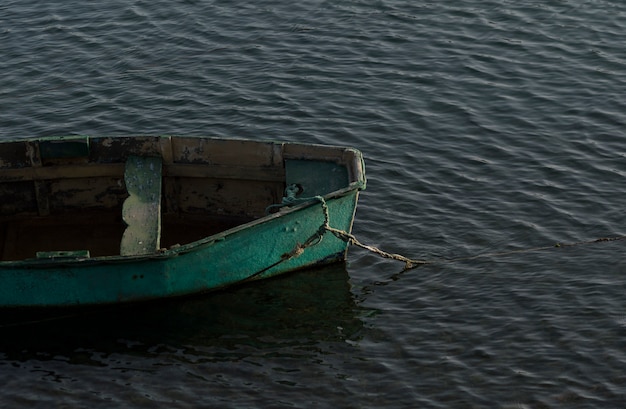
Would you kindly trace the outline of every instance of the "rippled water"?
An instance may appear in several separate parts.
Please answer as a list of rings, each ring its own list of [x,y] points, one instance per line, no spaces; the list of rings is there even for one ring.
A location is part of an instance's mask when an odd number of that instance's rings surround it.
[[[206,297],[130,310],[113,310],[0,329],[0,404],[5,407],[336,407],[626,407],[626,263],[623,240],[501,255],[497,253],[625,235],[626,162],[626,5],[617,1],[556,1],[539,2],[485,1],[430,2],[402,0],[325,2],[115,1],[103,3],[11,1],[0,4],[0,138],[77,134],[114,135],[143,133],[226,136],[350,145],[364,151],[369,181],[361,199],[354,232],[362,242],[435,263],[402,273],[402,265],[353,247],[346,265],[294,275]],[[484,256],[450,263],[440,260]]]

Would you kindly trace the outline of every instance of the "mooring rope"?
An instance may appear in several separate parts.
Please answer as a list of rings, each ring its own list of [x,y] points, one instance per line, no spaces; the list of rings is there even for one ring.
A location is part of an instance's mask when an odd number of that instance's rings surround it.
[[[272,210],[276,209],[278,210],[286,206],[293,206],[293,205],[317,199],[317,197],[296,198],[296,195],[302,191],[302,188],[296,184],[292,184],[287,186],[284,192],[284,196],[280,204],[273,204],[267,207],[265,210],[266,215],[271,213]]]
[[[460,262],[489,257],[496,257],[565,248],[592,244],[625,240],[626,236],[619,236],[600,238],[591,240],[568,243],[557,243],[553,245],[497,252],[486,253],[456,258],[422,259],[413,259],[400,254],[386,252],[377,247],[365,244],[360,241],[352,234],[340,229],[335,228],[330,225],[330,218],[328,206],[325,199],[321,196],[316,196],[299,198],[295,196],[302,191],[298,185],[289,185],[285,191],[285,195],[281,203],[269,206],[266,210],[267,214],[273,210],[308,202],[317,201],[321,204],[324,220],[319,228],[306,240],[302,243],[297,243],[291,251],[284,253],[278,261],[241,281],[247,281],[255,278],[272,268],[286,261],[300,256],[306,248],[318,244],[327,232],[332,234],[349,245],[353,245],[369,251],[381,257],[403,262],[405,271],[424,265]]]
[[[384,258],[391,259],[405,263],[404,270],[412,269],[421,265],[460,262],[486,257],[498,257],[510,255],[566,248],[592,244],[618,241],[626,239],[626,235],[600,238],[591,240],[568,243],[557,243],[553,245],[497,252],[486,253],[470,256],[447,259],[444,258],[427,260],[421,259],[412,259],[400,254],[386,252],[374,246],[364,244],[359,241],[354,235],[342,230],[331,227],[328,207],[323,197],[318,196],[309,200],[316,199],[320,201],[323,210],[324,218],[323,224],[315,235],[319,235],[321,231],[328,231],[338,238],[348,243],[367,250]]]

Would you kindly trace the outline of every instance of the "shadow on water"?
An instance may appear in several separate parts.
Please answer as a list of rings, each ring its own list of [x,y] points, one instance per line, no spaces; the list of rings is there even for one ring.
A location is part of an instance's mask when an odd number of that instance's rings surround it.
[[[9,318],[3,313],[4,326],[0,327],[0,355],[4,360],[21,361],[76,355],[76,351],[112,353],[153,354],[155,348],[231,349],[240,346],[258,348],[270,345],[287,343],[308,344],[358,338],[362,327],[359,309],[351,292],[345,264],[337,264],[326,268],[306,270],[276,278],[204,295],[155,303],[140,304],[90,310],[70,310],[46,312],[37,316],[13,313]]]

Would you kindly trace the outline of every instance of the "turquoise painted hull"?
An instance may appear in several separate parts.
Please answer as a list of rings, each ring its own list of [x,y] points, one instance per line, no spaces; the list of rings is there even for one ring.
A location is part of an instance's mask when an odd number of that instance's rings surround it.
[[[350,232],[354,218],[360,189],[364,188],[364,176],[362,181],[319,197],[296,205],[283,207],[280,211],[193,242],[160,250],[152,254],[131,256],[118,255],[67,259],[32,259],[0,262],[0,307],[62,307],[116,304],[168,298],[209,291],[274,276],[299,269],[342,261],[346,256],[349,244],[323,229],[325,221],[324,203],[327,208],[328,223],[333,228]]]
[[[320,203],[312,202],[268,217],[200,241],[155,255],[138,257],[109,257],[50,262],[37,260],[0,267],[0,299],[3,307],[28,306],[63,306],[109,304],[150,300],[187,295],[269,277],[304,268],[341,261],[345,259],[348,244],[329,233],[324,234],[318,243],[306,248],[300,255],[285,260],[284,255],[293,251],[296,244],[303,242],[316,233],[325,220]],[[326,201],[332,226],[346,231],[350,231],[359,192],[351,191]]]

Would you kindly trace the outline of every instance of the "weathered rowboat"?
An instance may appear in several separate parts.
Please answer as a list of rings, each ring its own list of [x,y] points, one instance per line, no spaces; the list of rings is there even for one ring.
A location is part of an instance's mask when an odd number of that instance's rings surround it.
[[[307,267],[345,260],[348,244],[339,236],[327,233],[328,226],[347,232],[351,230],[359,192],[366,187],[362,154],[356,149],[317,145],[194,137],[157,136],[101,137],[72,137],[0,140],[0,307],[35,307],[116,304],[186,295],[269,277]]]

